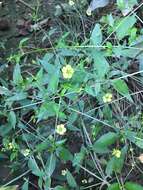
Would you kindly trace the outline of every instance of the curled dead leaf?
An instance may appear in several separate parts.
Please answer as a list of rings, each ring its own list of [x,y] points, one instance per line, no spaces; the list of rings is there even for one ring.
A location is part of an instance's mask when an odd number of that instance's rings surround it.
[[[143,154],[141,154],[138,158],[141,163],[143,163]]]

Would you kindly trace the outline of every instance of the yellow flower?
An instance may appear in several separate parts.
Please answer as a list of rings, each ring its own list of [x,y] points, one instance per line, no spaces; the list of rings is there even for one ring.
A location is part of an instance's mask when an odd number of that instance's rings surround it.
[[[103,98],[103,102],[106,103],[110,103],[111,102],[113,97],[111,93],[108,93],[104,95]]]
[[[67,169],[63,170],[62,169],[61,173],[64,177],[67,173]]]
[[[10,150],[14,149],[14,147],[13,143],[9,143],[8,146],[8,150]]]
[[[72,6],[76,3],[72,0],[69,0],[69,5]]]
[[[86,12],[87,15],[90,16],[92,15],[92,12],[90,8],[88,8]]]
[[[120,158],[121,154],[121,151],[117,149],[113,149],[112,155],[113,155],[118,158]]]
[[[29,155],[30,153],[30,149],[26,149],[21,151],[22,153],[25,157]]]
[[[66,129],[64,125],[65,124],[59,124],[61,125],[57,125],[56,130],[57,134],[62,135],[64,135],[66,131]]]
[[[72,78],[72,77],[74,73],[74,69],[70,66],[72,65],[67,65],[63,67],[62,70],[63,76],[65,79],[69,79]]]

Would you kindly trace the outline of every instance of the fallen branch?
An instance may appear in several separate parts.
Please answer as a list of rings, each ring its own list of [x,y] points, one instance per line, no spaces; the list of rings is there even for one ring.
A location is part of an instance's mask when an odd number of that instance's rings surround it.
[[[44,25],[48,22],[49,18],[47,18],[43,20],[39,22],[38,22],[33,25],[30,26],[30,30],[33,31],[33,30],[36,31],[41,29],[43,25]]]

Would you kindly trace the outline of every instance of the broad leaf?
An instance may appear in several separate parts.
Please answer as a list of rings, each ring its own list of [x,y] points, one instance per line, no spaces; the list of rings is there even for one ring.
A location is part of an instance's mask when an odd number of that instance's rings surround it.
[[[26,180],[22,187],[22,190],[28,190],[29,184],[28,180]]]
[[[77,187],[77,184],[72,174],[68,171],[67,172],[67,176],[66,174],[67,181],[70,187],[74,188]]]
[[[140,185],[136,183],[132,182],[126,182],[125,185],[126,190],[143,190],[143,186]]]
[[[100,24],[96,24],[92,32],[91,37],[90,39],[92,44],[96,46],[100,45],[102,42],[102,32],[100,26]]]
[[[115,156],[112,157],[107,164],[106,170],[106,174],[109,175],[110,175],[114,172],[121,173],[121,171],[123,167],[125,158],[127,151],[127,147],[125,147],[127,146],[123,147],[121,151],[121,155],[120,158],[116,158]]]
[[[11,111],[8,116],[8,120],[9,126],[10,124],[12,128],[15,128],[16,122],[16,116],[14,112],[12,111]]]
[[[118,23],[116,31],[116,34],[119,40],[121,40],[126,36],[130,33],[128,33],[129,31],[129,29],[133,27],[136,22],[136,19],[134,15],[130,16],[128,16],[124,18]]]
[[[119,79],[117,80],[113,80],[112,85],[113,83],[113,88],[114,86],[115,90],[117,90],[117,92],[126,97],[129,101],[133,102],[133,101],[129,93],[129,90],[127,85],[124,80]]]
[[[122,13],[125,17],[129,12],[131,12],[135,4],[136,5],[137,4],[137,0],[117,0],[117,4],[119,8],[122,12]]]
[[[43,176],[43,171],[41,171],[36,162],[34,158],[30,158],[28,162],[28,166],[30,170],[31,168],[32,173],[35,175],[40,177]]]
[[[94,143],[93,148],[95,152],[99,153],[103,153],[108,151],[108,146],[109,146],[115,143],[115,142],[118,138],[118,134],[117,134],[113,132],[108,132],[108,133],[103,135]]]
[[[56,158],[54,154],[50,154],[52,155],[49,157],[47,162],[46,165],[45,170],[46,168],[46,174],[47,172],[48,176],[51,176],[53,173],[55,169],[56,165]]]
[[[92,55],[94,62],[94,67],[96,71],[96,72],[95,74],[97,79],[103,79],[107,73],[109,69],[109,65],[106,59],[107,58],[105,58],[103,53],[98,51],[94,49],[92,51]]]
[[[121,190],[119,184],[118,183],[114,183],[110,185],[107,189],[108,190]]]
[[[10,186],[4,187],[0,187],[0,190],[18,190],[18,186],[16,185],[14,186]]]
[[[66,161],[64,162],[71,160],[72,162],[73,156],[69,150],[63,147],[61,147],[57,149],[57,152],[61,160]]]
[[[23,79],[21,73],[20,65],[18,64],[17,63],[14,69],[13,76],[13,81],[15,85],[18,85],[22,83]]]

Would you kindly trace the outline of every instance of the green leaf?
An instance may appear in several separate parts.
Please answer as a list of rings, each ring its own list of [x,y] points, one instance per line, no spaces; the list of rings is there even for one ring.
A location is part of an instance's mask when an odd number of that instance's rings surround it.
[[[22,190],[28,190],[29,183],[28,180],[26,180],[22,187]]]
[[[67,176],[66,174],[67,181],[70,187],[74,188],[77,187],[77,184],[73,176],[70,172],[71,171],[67,171]]]
[[[113,132],[108,132],[108,133],[103,135],[94,143],[93,148],[95,152],[99,153],[103,153],[108,151],[108,146],[109,146],[115,143],[115,142],[118,138],[118,134],[117,134]]]
[[[23,38],[21,41],[20,39],[19,48],[22,48],[25,43],[30,39],[28,38]]]
[[[92,32],[91,37],[90,39],[93,45],[97,46],[101,44],[102,42],[102,32],[100,26],[100,24],[96,24]]]
[[[23,81],[23,79],[21,73],[20,65],[18,64],[17,63],[14,69],[13,76],[13,81],[15,85],[18,85],[22,83]]]
[[[43,59],[44,60],[40,60],[40,62],[44,68],[48,73],[48,92],[53,93],[55,93],[57,89],[59,81],[60,71],[60,67],[59,58],[56,58],[55,60],[55,64],[51,64],[49,63],[52,58],[53,58],[53,54],[46,54]]]
[[[2,86],[0,86],[0,95],[10,96],[11,94],[11,93],[6,87]]]
[[[61,147],[57,149],[58,154],[61,160],[66,161],[64,162],[71,160],[72,162],[73,156],[69,150],[63,147]]]
[[[60,186],[58,186],[53,189],[55,190],[69,190],[67,188]]]
[[[135,15],[131,15],[133,16],[128,16],[123,18],[119,23],[117,27],[116,32],[118,39],[121,40],[130,33],[128,33],[128,32],[131,27],[133,27],[136,22],[136,20]]]
[[[116,158],[115,156],[112,157],[107,164],[106,169],[106,174],[109,175],[110,175],[114,172],[121,173],[121,171],[123,167],[125,158],[127,151],[127,146],[126,146],[122,148],[121,153],[121,157],[120,158]]]
[[[134,5],[139,3],[137,3],[137,0],[117,0],[117,5],[122,12],[123,15],[125,16],[130,12],[132,11]]]
[[[9,101],[10,102],[23,100],[27,98],[27,93],[23,92],[18,92],[20,93],[17,93],[14,95],[8,98],[7,97],[7,101]]]
[[[18,190],[18,186],[16,185],[14,186],[10,186],[4,187],[0,187],[0,190]]]
[[[103,53],[95,50],[92,50],[92,55],[94,62],[94,67],[96,71],[95,75],[96,74],[97,76],[96,77],[99,81],[99,79],[103,79],[107,73],[109,69],[109,65],[106,59],[105,58]]]
[[[36,162],[34,158],[30,158],[28,162],[28,166],[30,170],[31,168],[32,173],[35,175],[40,177],[43,176],[44,172],[43,174],[43,171],[41,171]]]
[[[133,101],[129,93],[129,90],[127,85],[124,80],[119,79],[117,80],[113,80],[112,84],[116,91],[125,97],[130,101],[133,102]]]
[[[12,126],[11,127],[15,129],[16,121],[16,116],[14,112],[12,111],[11,110],[8,116],[8,124]]]
[[[138,137],[136,132],[131,131],[127,130],[125,132],[125,137],[128,139],[137,146],[142,149],[143,149],[143,142],[142,135],[141,133],[141,137]]]
[[[41,152],[45,150],[47,150],[50,145],[49,141],[47,139],[46,141],[39,143],[41,144],[36,145],[35,151],[37,152]]]
[[[132,182],[126,182],[125,185],[126,190],[143,190],[143,186],[140,185],[136,183]]]
[[[51,154],[51,155],[48,160],[45,167],[46,171],[46,173],[48,174],[49,178],[53,173],[56,167],[56,158],[54,154]]]
[[[4,137],[5,136],[12,130],[12,126],[8,124],[4,124],[6,125],[1,125],[0,128],[0,136]]]
[[[99,83],[94,82],[97,84],[94,84],[94,87],[92,87],[88,85],[85,87],[85,92],[94,97],[96,97],[99,93],[101,88],[101,84]]]
[[[59,110],[59,105],[54,102],[50,102],[48,103],[43,103],[40,108],[40,109],[37,114],[38,120],[38,122],[42,120],[47,119],[49,117],[56,116],[58,114]]]
[[[107,189],[108,190],[121,190],[119,184],[118,183],[114,183],[110,185]]]
[[[78,164],[82,165],[82,162],[85,156],[86,151],[85,147],[82,147],[79,153],[76,153],[73,160],[73,166],[80,165]]]

